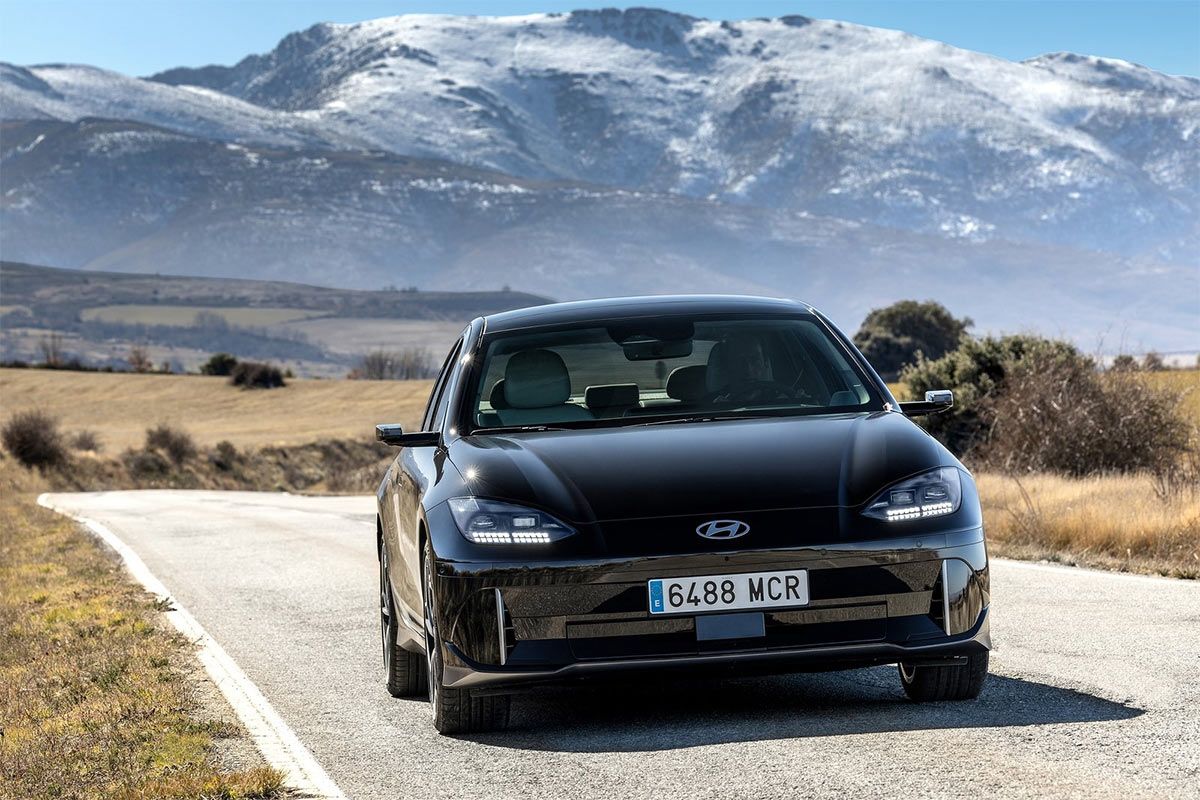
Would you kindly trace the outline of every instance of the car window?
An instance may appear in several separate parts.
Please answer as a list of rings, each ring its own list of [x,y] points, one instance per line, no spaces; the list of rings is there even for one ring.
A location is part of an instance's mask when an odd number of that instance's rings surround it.
[[[809,413],[882,408],[882,402],[852,359],[816,318],[809,317],[726,319],[660,317],[652,320],[497,333],[485,339],[481,377],[474,389],[472,413],[476,426],[617,424],[679,414]]]
[[[456,360],[462,346],[462,339],[459,339],[451,349],[443,365],[438,378],[431,392],[430,399],[423,417],[422,430],[428,431],[440,429],[441,422],[444,418],[449,398],[447,390]]]

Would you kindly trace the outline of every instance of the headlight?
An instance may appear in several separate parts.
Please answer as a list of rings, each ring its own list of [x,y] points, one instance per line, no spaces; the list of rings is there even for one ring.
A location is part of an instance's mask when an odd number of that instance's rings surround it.
[[[575,530],[556,519],[540,511],[498,501],[468,497],[449,499],[449,507],[461,533],[470,541],[480,544],[547,544],[574,534]]]
[[[960,474],[957,468],[947,467],[933,470],[895,484],[882,492],[871,502],[863,513],[868,516],[891,522],[950,514],[959,509],[962,495]]]

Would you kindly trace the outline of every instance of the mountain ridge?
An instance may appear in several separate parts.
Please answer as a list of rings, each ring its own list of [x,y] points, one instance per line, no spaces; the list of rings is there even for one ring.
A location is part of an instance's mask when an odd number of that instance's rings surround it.
[[[1027,287],[1029,263],[1081,285],[1082,300],[1059,288],[1034,302],[1073,310],[1070,324],[1094,337],[1107,316],[1121,324],[1139,280],[1163,312],[1134,324],[1148,336],[1181,341],[1200,302],[1200,79],[1167,75],[1116,59],[1053,52],[1017,63],[891,30],[799,17],[718,22],[654,9],[603,10],[497,18],[411,15],[347,24],[318,23],[230,66],[178,67],[141,80],[81,65],[0,66],[0,116],[5,120],[0,220],[6,257],[90,268],[270,276],[365,288],[392,282],[437,287],[510,285],[562,297],[664,291],[681,284],[702,290],[792,293],[797,285],[827,286],[836,312],[865,313],[864,303],[887,300],[885,290],[857,299],[819,271],[833,269],[860,286],[887,272],[890,254],[907,275],[926,262],[974,317],[1003,327],[1018,319],[998,298],[971,295],[974,283],[1002,293],[1005,273]]]

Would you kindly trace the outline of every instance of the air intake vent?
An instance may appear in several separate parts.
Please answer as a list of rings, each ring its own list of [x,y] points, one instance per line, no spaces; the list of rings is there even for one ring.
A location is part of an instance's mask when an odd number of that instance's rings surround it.
[[[501,666],[506,664],[516,642],[515,630],[511,616],[505,607],[500,589],[495,588],[495,598],[497,617],[497,631]]]
[[[947,631],[947,606],[945,590],[946,572],[946,565],[943,561],[933,588],[929,615],[941,630]]]

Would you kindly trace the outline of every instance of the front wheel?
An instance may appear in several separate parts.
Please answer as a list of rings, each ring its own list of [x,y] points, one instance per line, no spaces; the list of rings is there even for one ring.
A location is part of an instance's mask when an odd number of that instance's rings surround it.
[[[427,542],[423,556],[423,598],[429,699],[432,706],[435,727],[440,734],[460,734],[507,729],[509,720],[510,698],[504,695],[472,696],[469,690],[446,687],[442,683],[444,673],[435,605],[433,554],[431,546]]]
[[[943,666],[899,663],[898,667],[903,688],[910,699],[920,702],[975,699],[979,695],[985,683],[988,672],[989,655],[987,651],[968,655],[966,664]]]
[[[421,694],[426,689],[426,661],[420,654],[407,651],[397,643],[399,619],[388,575],[386,550],[380,554],[380,593],[381,633],[387,691],[395,698]]]

